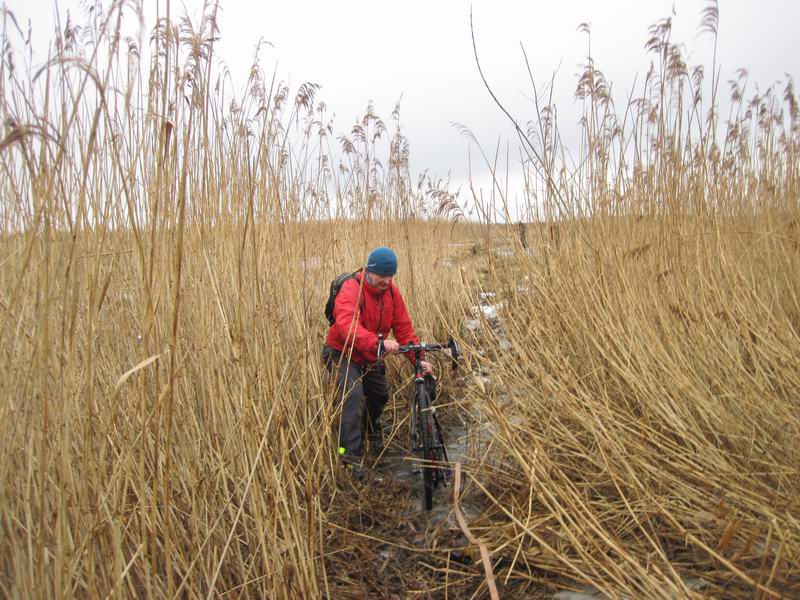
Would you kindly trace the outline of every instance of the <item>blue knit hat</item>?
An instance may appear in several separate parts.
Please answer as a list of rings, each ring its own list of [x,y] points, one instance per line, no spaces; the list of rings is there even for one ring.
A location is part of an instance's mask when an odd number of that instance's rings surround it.
[[[397,271],[397,267],[398,263],[396,254],[389,247],[379,247],[372,250],[368,257],[366,270],[381,276],[394,276]]]

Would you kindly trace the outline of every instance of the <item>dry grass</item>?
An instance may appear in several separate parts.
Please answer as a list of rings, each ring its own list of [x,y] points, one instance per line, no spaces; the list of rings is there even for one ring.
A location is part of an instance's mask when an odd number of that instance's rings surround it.
[[[329,431],[335,415],[318,355],[324,333],[323,296],[332,275],[359,263],[378,242],[397,248],[402,264],[399,279],[423,338],[461,332],[468,356],[464,378],[443,380],[454,406],[445,417],[469,420],[466,497],[470,530],[490,549],[501,597],[526,597],[589,583],[612,597],[792,597],[800,593],[800,420],[797,416],[800,393],[800,212],[798,206],[800,119],[792,84],[748,99],[744,74],[731,84],[730,119],[719,118],[717,74],[704,85],[701,69],[687,67],[665,21],[653,26],[647,46],[656,67],[619,116],[601,72],[591,63],[578,85],[585,106],[584,145],[574,159],[561,145],[553,107],[538,105],[525,133],[528,208],[544,220],[527,228],[528,253],[518,244],[518,228],[488,223],[490,215],[509,212],[501,187],[476,207],[484,223],[449,223],[461,211],[440,181],[411,181],[398,110],[388,128],[370,108],[349,134],[335,140],[315,85],[303,85],[294,95],[254,65],[248,91],[234,99],[212,66],[215,8],[198,25],[165,14],[153,38],[159,56],[139,79],[137,42],[113,46],[131,8],[116,2],[104,19],[81,31],[68,24],[46,69],[31,68],[10,12],[4,12],[4,43],[22,47],[0,66],[6,133],[0,142],[2,254],[0,264],[0,595],[7,597],[275,597],[481,597],[487,593],[477,547],[465,545],[454,522],[418,515],[408,486],[391,480],[367,489],[353,484],[337,470]],[[462,326],[480,290],[496,291],[500,321],[472,332]],[[716,4],[703,12],[703,32],[717,35]],[[401,385],[391,410],[404,415]],[[406,373],[393,365],[393,381],[401,384]]]

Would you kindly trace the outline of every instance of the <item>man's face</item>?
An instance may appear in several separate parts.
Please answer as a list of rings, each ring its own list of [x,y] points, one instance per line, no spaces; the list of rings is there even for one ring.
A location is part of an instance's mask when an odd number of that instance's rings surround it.
[[[380,275],[367,271],[367,279],[370,284],[377,289],[383,291],[387,290],[391,285],[394,276],[386,276]]]

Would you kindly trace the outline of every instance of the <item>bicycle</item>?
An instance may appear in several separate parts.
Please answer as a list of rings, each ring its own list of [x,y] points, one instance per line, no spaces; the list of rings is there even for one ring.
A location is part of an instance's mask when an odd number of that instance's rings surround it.
[[[424,372],[421,364],[423,352],[435,352],[449,350],[453,364],[453,370],[457,369],[460,350],[456,341],[451,337],[447,344],[433,343],[406,344],[399,347],[397,353],[414,352],[415,387],[412,400],[411,421],[411,450],[420,458],[423,485],[425,508],[431,511],[433,504],[433,492],[438,486],[446,487],[451,478],[451,470],[447,463],[448,459],[443,433],[437,417]],[[383,346],[383,337],[379,335],[378,354],[379,361],[384,355]]]

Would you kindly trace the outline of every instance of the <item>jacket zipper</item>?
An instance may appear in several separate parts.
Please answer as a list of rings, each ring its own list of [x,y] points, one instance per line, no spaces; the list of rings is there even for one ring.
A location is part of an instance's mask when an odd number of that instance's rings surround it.
[[[383,309],[384,299],[383,297],[385,293],[382,293],[380,298],[379,309],[379,320],[378,331],[380,332],[382,331],[383,319]]]

